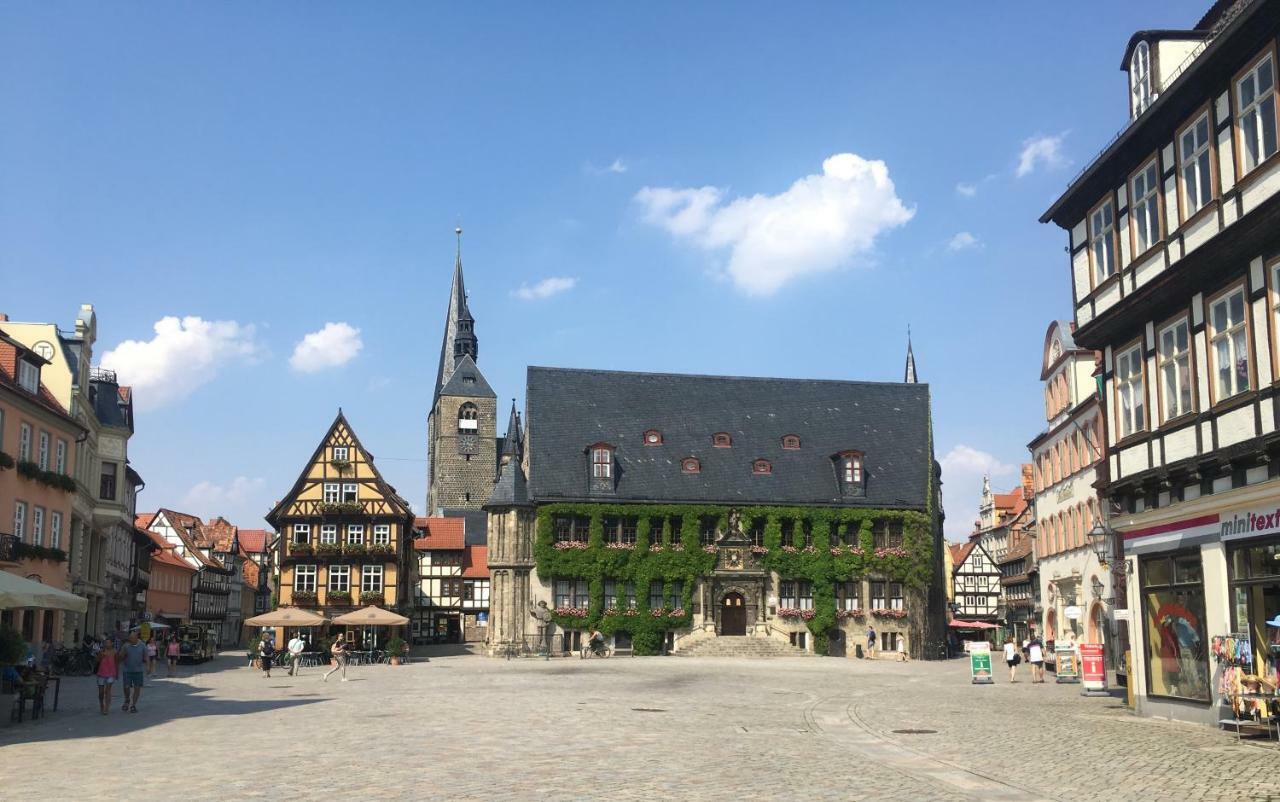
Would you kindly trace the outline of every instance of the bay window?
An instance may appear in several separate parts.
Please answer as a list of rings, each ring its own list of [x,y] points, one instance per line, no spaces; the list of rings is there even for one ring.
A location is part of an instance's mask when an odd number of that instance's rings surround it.
[[[1189,335],[1188,321],[1185,317],[1161,330],[1158,351],[1159,373],[1163,402],[1163,420],[1170,420],[1192,411],[1192,401]]]
[[[1241,173],[1248,173],[1277,151],[1277,119],[1274,70],[1274,63],[1271,53],[1267,53],[1245,72],[1236,82],[1237,129],[1239,134]]]
[[[1215,401],[1220,401],[1248,390],[1250,386],[1250,376],[1248,356],[1248,337],[1246,321],[1246,306],[1243,286],[1239,286],[1210,301],[1209,307],[1210,353],[1214,369]]]

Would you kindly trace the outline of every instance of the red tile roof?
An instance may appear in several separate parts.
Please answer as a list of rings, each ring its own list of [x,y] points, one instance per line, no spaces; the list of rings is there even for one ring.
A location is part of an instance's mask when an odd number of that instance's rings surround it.
[[[179,567],[194,573],[196,569],[176,554],[176,549],[157,533],[138,526],[140,531],[150,539],[159,549],[152,554],[152,561],[175,567]],[[139,517],[154,518],[153,514]]]
[[[198,543],[210,547],[214,552],[225,553],[232,553],[238,529],[224,518],[220,516],[205,524],[197,524],[196,535]]]
[[[138,529],[147,530],[157,515],[154,513],[142,513],[135,516],[135,525]]]
[[[239,529],[239,542],[241,547],[245,552],[252,553],[265,553],[268,549],[270,539],[267,531],[262,529]]]
[[[251,559],[246,559],[243,564],[243,583],[246,588],[258,588],[260,581],[260,575],[261,567]]]
[[[977,545],[973,541],[962,544],[953,544],[950,546],[953,558],[953,568],[959,568],[967,558],[972,550]]]
[[[418,550],[461,550],[465,548],[464,518],[428,517],[416,517],[413,524],[424,536],[414,539],[414,548]]]
[[[489,573],[487,562],[487,545],[466,545],[465,552],[462,577],[467,578],[489,578]]]

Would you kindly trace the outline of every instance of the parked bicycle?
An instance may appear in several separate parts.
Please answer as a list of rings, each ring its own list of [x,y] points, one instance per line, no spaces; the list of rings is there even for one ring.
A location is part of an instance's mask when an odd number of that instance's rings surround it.
[[[73,648],[60,647],[53,652],[51,666],[55,674],[67,676],[85,676],[93,674],[96,666],[92,653],[87,648]]]

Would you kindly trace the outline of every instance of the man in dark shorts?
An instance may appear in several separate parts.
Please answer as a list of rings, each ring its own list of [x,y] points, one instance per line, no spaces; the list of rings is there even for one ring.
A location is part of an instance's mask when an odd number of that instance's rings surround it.
[[[129,636],[128,642],[122,646],[119,665],[123,675],[123,689],[124,704],[121,711],[137,713],[136,704],[140,696],[145,676],[146,660],[146,646],[140,639],[137,631],[132,631]]]

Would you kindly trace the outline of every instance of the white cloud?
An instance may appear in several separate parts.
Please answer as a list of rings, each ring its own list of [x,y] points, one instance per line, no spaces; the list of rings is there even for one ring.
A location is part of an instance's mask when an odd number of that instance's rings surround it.
[[[975,196],[977,193],[977,185],[972,183],[960,182],[955,185],[955,191],[961,196],[970,198]]]
[[[531,286],[523,282],[520,287],[512,292],[514,296],[522,300],[529,301],[543,300],[567,291],[573,288],[577,284],[577,279],[572,277],[549,277],[538,282]]]
[[[237,476],[227,483],[221,484],[206,480],[193,485],[182,498],[180,509],[207,520],[220,514],[236,525],[248,528],[258,528],[262,526],[262,518],[269,510],[270,501],[265,498],[265,479],[257,477]]]
[[[954,252],[969,249],[980,248],[981,244],[979,240],[968,231],[961,231],[952,237],[947,246],[949,250]]]
[[[102,355],[101,363],[104,368],[116,371],[121,383],[134,386],[136,406],[140,410],[154,409],[185,398],[201,386],[213,380],[223,366],[236,360],[251,360],[261,351],[254,338],[254,326],[240,324],[234,321],[207,321],[195,316],[184,317],[166,316],[153,325],[155,336],[147,341],[127,340]]]
[[[345,365],[356,357],[363,347],[360,330],[344,322],[327,322],[322,329],[305,335],[297,344],[290,359],[290,365],[296,371],[304,373],[313,373]]]
[[[590,173],[598,176],[612,174],[623,174],[629,171],[629,166],[621,157],[617,157],[608,165],[601,168],[589,163],[586,166],[586,170]]]
[[[1010,490],[1019,476],[1020,465],[1002,462],[993,454],[962,444],[954,446],[941,460],[946,513],[945,533],[948,540],[955,542],[963,541],[972,530],[973,523],[976,518],[981,496],[983,476],[991,476],[993,492]]]
[[[710,253],[729,252],[725,271],[738,289],[752,296],[768,296],[795,278],[836,270],[871,252],[879,235],[910,220],[915,213],[898,198],[884,161],[867,160],[853,153],[839,153],[823,161],[823,173],[805,176],[777,195],[758,194],[725,202],[723,190],[715,187],[687,188],[643,187],[634,198],[643,208],[645,220]]]
[[[1016,176],[1020,178],[1032,173],[1039,165],[1052,169],[1067,165],[1067,161],[1062,151],[1062,144],[1067,132],[1054,136],[1037,135],[1025,140],[1019,155],[1019,161],[1016,171]]]

